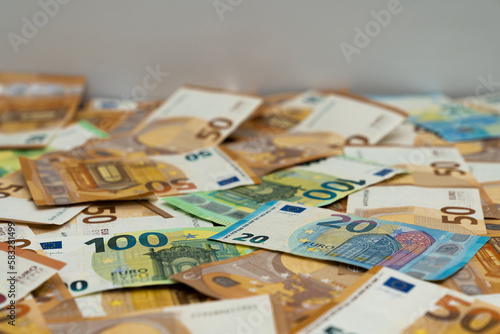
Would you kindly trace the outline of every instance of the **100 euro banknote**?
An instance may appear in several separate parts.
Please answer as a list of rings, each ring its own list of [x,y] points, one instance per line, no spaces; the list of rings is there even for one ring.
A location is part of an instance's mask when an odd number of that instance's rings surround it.
[[[40,243],[48,256],[68,263],[67,267],[58,273],[69,288],[73,296],[77,296],[105,290],[127,287],[167,284],[173,283],[168,276],[201,264],[230,258],[251,252],[252,248],[206,240],[224,228],[206,227],[208,228],[184,228],[147,231],[137,231],[105,236],[82,236],[53,239],[40,239]]]
[[[343,156],[337,156],[303,166],[298,166],[269,174],[261,178],[262,182],[260,185],[235,188],[227,191],[204,192],[185,196],[166,198],[164,201],[183,210],[200,217],[220,224],[227,225],[233,224],[260,207],[265,203],[275,200],[283,200],[315,206],[324,206],[340,199],[358,190],[405,172],[406,170]]]
[[[331,210],[316,208],[288,202],[279,201],[268,203],[244,219],[209,239],[218,241],[252,246],[285,252],[318,259],[337,261],[367,268],[379,265],[395,269],[412,276],[428,280],[439,280],[447,278],[465,265],[484,244],[488,241],[488,237],[460,234],[408,224],[386,221],[378,219],[367,219],[353,215],[337,213]]]

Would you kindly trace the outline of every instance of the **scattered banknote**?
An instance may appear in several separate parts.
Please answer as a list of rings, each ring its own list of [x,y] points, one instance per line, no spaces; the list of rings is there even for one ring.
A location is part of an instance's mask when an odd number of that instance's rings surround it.
[[[500,114],[492,110],[481,107],[466,106],[462,104],[453,104],[443,104],[438,107],[431,108],[409,118],[410,122],[425,129],[436,133],[448,142],[466,141],[483,139],[496,138],[500,137]]]
[[[411,322],[428,312],[430,306],[448,293],[454,292],[434,284],[423,281],[388,268],[374,267],[347,289],[335,300],[331,303],[326,305],[312,317],[306,320],[298,326],[294,328],[294,332],[300,334],[338,333],[375,334],[401,333]],[[425,333],[416,331],[411,334]]]
[[[337,213],[324,209],[282,201],[274,201],[266,204],[245,218],[209,239],[234,244],[240,244],[274,250],[317,259],[337,261],[369,269],[376,265],[393,268],[412,276],[428,280],[442,280],[452,275],[470,260],[483,245],[488,241],[487,237],[453,233],[419,226],[376,219],[368,220],[362,217],[346,214]]]
[[[68,221],[87,207],[89,205],[57,206],[52,206],[40,207],[35,204],[32,199],[21,170],[1,177],[0,180],[0,219],[9,221],[24,222],[36,224],[50,224],[61,225]]]
[[[15,246],[16,249],[30,250],[38,253],[44,255],[44,253],[40,245],[36,236],[30,227],[26,225],[20,224],[13,222],[0,221],[0,242],[7,242],[10,240],[11,244]]]
[[[76,113],[75,120],[86,120],[101,130],[108,134],[113,135],[128,133],[135,130],[138,125],[143,122],[146,117],[164,101],[160,100],[135,100],[125,99],[93,98],[86,104],[86,108]]]
[[[29,150],[25,149],[13,150],[0,150],[0,177],[18,170],[21,168],[18,158],[20,156],[32,159],[35,159],[46,153],[63,150],[71,150],[83,144],[90,139],[99,138],[104,138],[106,135],[87,122],[82,121],[63,128],[55,137],[51,142],[50,145],[42,149],[33,149]]]
[[[245,297],[263,294],[271,294],[282,304],[289,319],[293,321],[302,320],[326,303],[330,302],[346,288],[357,280],[362,273],[343,274],[339,269],[340,265],[332,262],[313,260],[284,253],[262,250],[250,254],[226,260],[201,265],[174,275],[172,279],[184,283],[209,296],[220,299]]]
[[[411,115],[417,114],[421,111],[451,101],[449,98],[441,93],[430,93],[428,94],[391,95],[367,95],[370,99],[401,109]],[[410,122],[406,121],[399,126],[382,139],[378,144],[387,145],[395,144],[399,145],[434,146],[449,144],[437,136],[429,132],[412,125]]]
[[[500,161],[481,161],[475,160],[477,161],[467,161],[467,165],[469,166],[470,170],[474,175],[480,183],[485,183],[489,182],[500,181]]]
[[[55,274],[41,285],[31,292],[31,297],[35,299],[37,306],[41,313],[45,314],[46,313],[53,309],[59,308],[67,302],[74,299],[73,298],[68,288],[64,283],[61,278],[59,274]]]
[[[50,225],[39,225],[30,227],[32,231],[43,238],[76,236],[80,235],[97,234],[102,235],[118,233],[116,227],[126,233],[126,229],[136,230],[144,230],[154,226],[165,225],[169,228],[182,227],[208,227],[213,226],[213,224],[200,218],[185,213],[177,209],[167,209],[172,215],[160,215],[154,211],[150,210],[149,201],[117,201],[113,202],[96,202],[71,219],[66,223],[60,226]],[[145,222],[148,224],[148,228],[143,227]],[[166,220],[171,218],[175,218],[171,221]]]
[[[83,235],[99,235],[103,236],[135,231],[156,230],[161,230],[175,228],[182,228],[213,227],[213,224],[196,218],[192,219],[186,219],[186,217],[179,217],[165,218],[161,216],[141,217],[119,218],[112,220],[104,216],[92,216],[96,218],[86,217],[82,215],[76,218],[76,236]]]
[[[175,273],[191,268],[200,264],[221,260],[245,254],[253,250],[248,247],[237,246],[206,240],[224,228],[207,227],[201,228],[187,228],[129,232],[106,236],[83,236],[45,239],[39,236],[40,243],[48,256],[69,263],[59,274],[68,287],[73,296],[79,296],[96,292],[124,287],[132,287],[173,283],[169,276]]]
[[[210,302],[201,304],[170,307],[104,318],[94,318],[82,320],[58,322],[54,320],[48,324],[53,334],[67,333],[69,328],[76,329],[83,333],[100,333],[107,332],[114,333],[124,332],[128,333],[138,331],[145,334],[154,333],[165,333],[188,334],[202,333],[206,334],[241,333],[289,334],[289,328],[281,308],[266,295],[237,299]]]
[[[480,188],[480,184],[473,173],[469,172],[469,166],[455,147],[451,146],[429,147],[407,147],[401,146],[387,145],[385,146],[347,146],[343,149],[345,154],[362,159],[392,165],[398,167],[407,169],[409,173],[385,182],[383,184],[394,184],[413,185],[427,187],[473,187]]]
[[[375,101],[380,102],[405,111],[410,115],[417,114],[422,110],[437,106],[443,103],[451,102],[450,98],[442,93],[436,92],[424,94],[388,95],[367,95],[367,97]]]
[[[488,139],[477,141],[458,142],[454,144],[460,152],[467,161],[500,161],[500,137],[495,139]]]
[[[468,106],[472,106],[472,107],[476,106],[483,107],[498,111],[500,112],[500,100],[498,92],[484,94],[484,95],[477,94],[478,92],[473,96],[469,96],[454,100],[458,103],[462,103]]]
[[[465,295],[458,295],[449,293],[443,296],[438,300],[434,302],[429,310],[400,333],[405,334],[413,334],[417,333],[428,334],[467,334],[471,333],[492,334],[500,333],[500,307],[485,302],[477,299],[473,299]]]
[[[381,219],[389,221],[406,223],[431,228],[466,234],[472,233],[477,234],[487,234],[478,188],[438,188],[398,185],[396,186],[374,186],[349,196],[347,208],[347,213],[364,217]]]
[[[463,268],[441,283],[448,288],[470,295],[491,294],[496,294],[500,293],[500,271],[497,262],[500,258],[500,238],[496,237],[492,237],[475,255]]]
[[[463,227],[476,234],[486,234],[483,208],[494,204],[483,190],[474,176],[468,171],[466,163],[455,147],[408,147],[390,146],[374,147],[362,146],[356,147],[344,147],[345,153],[368,160],[383,161],[408,170],[409,174],[399,176],[380,185],[374,186],[352,195],[348,200],[347,213],[358,215],[367,218],[376,218],[413,224],[460,233],[464,233]]]
[[[404,170],[366,161],[351,158],[347,156],[336,156],[304,166],[298,166],[269,174],[261,178],[262,183],[256,186],[240,187],[226,191],[206,192],[184,196],[165,198],[164,201],[183,210],[202,218],[224,225],[229,225],[235,223],[267,202],[275,200],[283,200],[315,206],[322,206],[327,205],[361,189],[407,171]]]
[[[500,161],[481,161],[467,161],[467,164],[474,175],[480,183],[484,192],[491,201],[487,203],[483,203],[483,210],[486,217],[500,219]]]
[[[34,333],[39,334],[52,334],[45,320],[34,299],[25,299],[15,303],[15,312],[10,313],[8,308],[0,310],[0,316],[2,320],[0,323],[0,332],[4,334],[30,334]]]
[[[260,97],[220,90],[187,86],[179,89],[175,92],[134,130],[134,136],[135,140],[151,149],[157,149],[166,154],[179,154],[219,144],[247,118],[257,109],[262,102]]]
[[[300,94],[294,93],[287,93],[268,96],[264,97],[263,103],[250,118],[245,121],[231,134],[231,138],[239,139],[250,139],[263,136],[272,136],[286,133],[292,128],[301,122],[310,114],[314,107],[320,103],[324,97],[324,93],[311,90]]]
[[[0,309],[7,307],[15,308],[15,303],[24,297],[64,267],[65,263],[36,253],[29,250],[25,250],[15,246],[14,239],[9,239],[9,242],[0,242],[0,254],[3,260],[4,279],[0,280]],[[14,237],[14,232],[9,231],[9,236]]]
[[[324,131],[331,132],[343,138],[345,143],[352,144],[360,143],[365,144],[375,144],[404,122],[408,115],[402,110],[349,94],[342,94],[338,93],[328,95],[319,103],[314,108],[307,118],[291,129],[292,132],[301,132]]]
[[[265,175],[273,171],[315,160],[317,160],[342,153],[340,147],[344,141],[338,141],[333,133],[323,132],[314,132],[312,133],[306,133],[280,134],[273,136],[261,136],[246,140],[233,142],[223,146],[236,155],[242,160],[259,176]]]
[[[43,317],[49,321],[60,321],[63,319],[78,319],[111,316],[171,306],[199,303],[214,300],[185,285],[172,285],[167,287],[163,286],[157,286],[111,290],[78,297],[65,300],[50,309],[43,312]]]
[[[49,159],[33,160],[20,157],[23,173],[36,205],[52,205],[68,204],[95,201],[139,199],[154,195],[162,197],[202,191],[228,189],[233,187],[260,182],[250,169],[238,160],[234,160],[221,149],[214,147],[179,155],[128,158],[105,158],[86,160],[76,160],[63,155],[58,160],[54,156]]]
[[[49,144],[51,140],[56,134],[60,127],[67,125],[73,118],[80,101],[84,88],[85,78],[80,76],[63,76],[30,74],[0,73],[0,148],[20,149],[35,148],[42,148]]]
[[[500,294],[492,294],[488,295],[475,295],[474,298],[475,298],[493,305],[499,307],[500,307]]]

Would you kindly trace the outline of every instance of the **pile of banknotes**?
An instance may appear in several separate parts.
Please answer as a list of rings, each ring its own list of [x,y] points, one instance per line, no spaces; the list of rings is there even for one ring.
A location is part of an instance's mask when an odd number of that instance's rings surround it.
[[[238,333],[405,334],[446,333],[500,333],[500,96],[493,94],[452,99],[442,94],[358,96],[346,89],[294,92],[265,96],[197,86],[183,86],[164,99],[136,99],[90,98],[84,101],[85,77],[0,72],[0,333]]]

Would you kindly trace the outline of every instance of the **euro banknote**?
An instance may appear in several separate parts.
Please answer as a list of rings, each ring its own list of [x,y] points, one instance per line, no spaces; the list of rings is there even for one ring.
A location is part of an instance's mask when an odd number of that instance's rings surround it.
[[[52,238],[46,239],[39,237],[40,242],[47,255],[52,258],[69,263],[59,274],[68,287],[73,297],[111,289],[152,285],[169,284],[174,283],[169,277],[173,274],[201,264],[225,259],[249,253],[252,249],[248,247],[230,245],[207,240],[211,236],[222,230],[222,228],[209,227],[205,228],[194,228],[166,229],[161,230],[128,232],[105,236],[83,236],[60,238],[56,239]]]
[[[100,235],[105,236],[134,231],[155,230],[161,230],[175,228],[186,228],[209,227],[213,227],[213,224],[196,218],[192,219],[187,219],[184,217],[179,217],[165,218],[161,216],[141,217],[119,218],[112,221],[108,218],[104,216],[103,220],[99,220],[92,222],[90,217],[82,216],[76,217],[75,236],[84,235]]]
[[[317,259],[335,261],[354,265],[368,269],[376,265],[389,267],[425,280],[442,280],[452,275],[470,260],[483,245],[488,241],[488,237],[460,234],[408,224],[391,222],[378,219],[367,219],[354,215],[337,213],[330,210],[282,201],[274,201],[266,204],[237,223],[210,238],[210,239],[233,244],[245,245],[274,250]]]
[[[285,320],[282,309],[266,295],[246,298],[210,302],[201,304],[170,307],[104,318],[96,318],[73,321],[60,321],[54,320],[48,323],[53,334],[66,333],[68,328],[76,328],[83,333],[124,332],[128,333],[138,331],[145,334],[160,333],[192,334],[197,333],[213,334],[228,333],[255,333],[278,334],[289,334],[289,327]]]
[[[258,108],[250,118],[245,121],[231,134],[231,138],[240,140],[243,139],[249,139],[264,136],[272,136],[286,133],[292,128],[304,120],[312,112],[313,108],[317,105],[324,99],[325,93],[318,91],[311,90],[301,93],[287,93],[265,96],[263,100],[263,104]]]
[[[62,129],[57,134],[47,147],[40,149],[36,149],[0,150],[0,177],[18,170],[21,168],[18,158],[20,156],[32,159],[36,159],[44,154],[51,152],[63,150],[71,150],[83,144],[90,139],[99,138],[104,138],[106,135],[90,124],[83,121],[68,126]]]
[[[431,108],[409,118],[409,121],[416,125],[432,132],[436,133],[448,142],[452,142],[476,140],[494,138],[500,137],[500,115],[495,111],[483,107],[473,106],[468,106],[456,103],[443,104],[438,107]]]
[[[50,322],[65,319],[70,320],[121,315],[141,311],[180,305],[193,304],[214,300],[185,285],[170,285],[168,286],[155,286],[112,290],[95,293],[65,300],[55,306],[43,312],[43,317]]]
[[[484,161],[475,160],[471,161],[467,161],[467,164],[470,170],[479,182],[482,183],[500,181],[500,160],[496,161]]]
[[[264,294],[271,294],[283,307],[288,319],[295,322],[300,321],[313,313],[321,306],[331,301],[346,288],[360,277],[361,273],[346,272],[340,270],[340,265],[336,263],[309,259],[289,254],[264,250],[260,250],[244,256],[202,265],[187,270],[172,276],[174,280],[184,283],[207,295],[217,299],[238,298]]]
[[[265,175],[273,171],[324,158],[342,153],[340,147],[343,143],[336,134],[325,132],[314,132],[310,133],[297,133],[289,134],[285,133],[272,136],[261,136],[241,141],[231,142],[223,146],[236,155],[242,160],[259,176]]]
[[[149,201],[112,201],[110,202],[96,202],[71,219],[67,223],[58,226],[54,225],[41,225],[31,226],[31,230],[37,235],[44,238],[53,237],[62,237],[75,236],[89,234],[101,235],[117,233],[117,228],[121,231],[125,232],[129,229],[134,230],[144,230],[148,228],[141,228],[146,222],[150,228],[164,223],[168,228],[181,227],[208,227],[213,226],[213,224],[200,218],[185,213],[177,209],[168,208],[167,210],[172,215],[161,215],[149,209]],[[171,221],[166,220],[171,218],[175,218]]]
[[[78,107],[84,88],[85,78],[80,76],[63,76],[30,74],[0,73],[0,89],[2,93],[2,100],[0,104],[0,149],[25,149],[42,148],[48,145],[61,127],[67,125],[72,119]]]
[[[0,242],[11,242],[17,249],[30,250],[38,253],[43,255],[44,254],[36,236],[30,227],[26,225],[13,222],[0,221]]]
[[[350,94],[345,94],[338,93],[334,94],[328,94],[321,102],[317,104],[309,115],[301,122],[290,130],[292,132],[298,132],[325,131],[334,133],[339,136],[343,137],[343,143],[361,144],[375,144],[404,122],[408,115],[403,111],[399,109]]]
[[[432,304],[430,311],[428,311],[401,332],[403,334],[412,334],[416,333],[431,334],[467,334],[471,333],[494,334],[500,332],[500,307],[485,302],[477,299],[473,299],[464,295],[446,294]]]
[[[494,139],[489,139],[474,141],[461,142],[453,143],[467,161],[500,161],[500,138],[492,138]]]
[[[164,199],[165,202],[197,216],[226,226],[235,223],[267,202],[275,200],[283,200],[315,206],[322,206],[327,205],[363,188],[405,172],[405,170],[345,156],[336,156],[324,160],[275,172],[261,177],[262,183],[256,186],[240,187],[226,191],[206,192],[184,196],[172,197]]]
[[[50,224],[61,225],[68,221],[87,207],[89,205],[57,206],[38,207],[33,201],[30,193],[23,177],[22,171],[17,171],[0,178],[0,219],[9,221],[24,222],[36,224]]]
[[[143,122],[146,117],[164,101],[160,100],[144,100],[122,99],[98,98],[94,98],[88,101],[84,109],[76,113],[75,120],[85,120],[89,122],[105,133],[112,135],[116,135],[130,132],[135,130],[138,125]]]
[[[459,152],[454,146],[424,147],[423,146],[413,147],[394,145],[384,145],[382,146],[347,146],[343,149],[345,154],[362,159],[395,166],[396,167],[404,168],[408,170],[408,174],[402,175],[389,181],[384,182],[384,184],[396,184],[413,185],[427,187],[473,187],[480,188],[480,184],[474,175],[469,170],[469,166]]]
[[[7,307],[11,309],[15,309],[15,303],[24,297],[64,267],[65,263],[36,253],[28,249],[24,251],[21,247],[16,247],[14,239],[10,239],[6,242],[0,242],[0,257],[1,255],[4,271],[4,279],[0,280],[0,309]],[[8,231],[9,235],[14,232]]]
[[[377,218],[460,232],[458,228],[464,227],[474,233],[479,234],[487,234],[484,220],[486,208],[489,216],[496,216],[491,207],[494,203],[481,186],[473,174],[469,172],[466,162],[455,147],[411,147],[389,146],[374,147],[358,146],[344,147],[345,152],[354,156],[376,161],[386,161],[390,164],[407,169],[409,173],[392,179],[349,197],[347,212],[369,218]],[[449,221],[448,216],[459,216],[463,213],[470,218],[462,218]]]
[[[460,188],[456,187],[436,188],[400,185],[394,186],[374,186],[349,196],[347,207],[347,213],[356,215],[371,219],[376,218],[390,221],[399,222],[454,232],[467,234],[471,233],[485,235],[487,231],[478,189],[474,188]]]
[[[486,204],[483,203],[483,209],[485,217],[492,218],[499,220],[500,218],[500,161],[481,161],[477,160],[475,161],[466,161],[469,168],[480,183],[483,191],[491,201]]]
[[[481,95],[476,92],[476,94],[472,96],[468,96],[460,98],[455,100],[456,102],[464,104],[468,106],[476,106],[483,107],[498,111],[500,112],[500,101],[498,92],[493,92]]]
[[[0,310],[0,316],[2,320],[0,323],[0,332],[4,334],[29,334],[33,333],[42,334],[52,334],[45,320],[34,299],[30,298],[26,298],[23,300],[15,303],[16,310],[11,314],[8,308]]]
[[[216,145],[220,143],[260,106],[263,101],[260,97],[220,90],[190,86],[186,86],[178,89],[160,106],[149,115],[134,131],[134,140],[150,149],[157,149],[164,154],[178,154]]]
[[[370,99],[393,107],[398,108],[406,112],[411,115],[419,112],[426,109],[437,106],[443,103],[451,102],[450,98],[442,93],[438,92],[431,92],[433,93],[415,94],[383,95],[370,94],[366,96]]]
[[[441,283],[449,288],[460,292],[469,295],[492,294],[496,294],[500,293],[500,273],[497,263],[500,258],[500,237],[491,237],[489,241],[483,246],[467,264],[456,273]]]
[[[20,158],[23,173],[36,205],[57,205],[79,203],[93,201],[137,199],[155,195],[161,197],[201,191],[228,189],[236,186],[252,184],[260,181],[247,166],[232,158],[221,149],[214,147],[179,155],[127,158],[105,158],[86,160],[78,160],[62,155],[58,158],[54,156],[46,159],[34,160]]]
[[[326,305],[314,315],[294,328],[294,332],[302,334],[339,333],[374,334],[401,333],[410,324],[430,310],[432,304],[449,294],[459,296],[460,294],[434,284],[420,280],[388,268],[374,267],[348,288],[335,300],[331,303]],[[431,331],[416,331],[410,333],[435,333]],[[470,299],[467,295],[462,297]],[[428,328],[424,326],[422,330]]]

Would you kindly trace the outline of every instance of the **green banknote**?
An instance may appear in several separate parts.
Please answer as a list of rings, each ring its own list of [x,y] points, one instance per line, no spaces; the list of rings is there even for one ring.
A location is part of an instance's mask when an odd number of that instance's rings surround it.
[[[100,291],[125,287],[132,287],[175,283],[168,276],[202,264],[227,259],[249,253],[254,249],[249,247],[225,244],[217,241],[209,241],[208,238],[223,230],[223,228],[206,227],[208,228],[186,228],[120,233],[108,236],[97,236],[93,235],[52,239],[40,239],[40,244],[48,256],[67,263],[66,268],[58,272],[74,297]]]
[[[184,196],[170,197],[162,199],[167,203],[202,218],[227,226],[237,222],[267,202],[275,200],[283,200],[313,206],[322,206],[327,205],[363,188],[405,172],[405,170],[389,166],[344,156],[336,156],[303,166],[294,167],[271,173],[261,178],[262,183],[258,185],[244,186],[222,191],[201,192]]]

